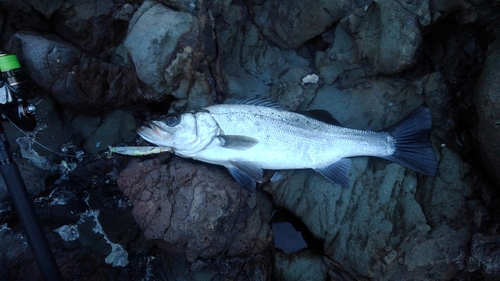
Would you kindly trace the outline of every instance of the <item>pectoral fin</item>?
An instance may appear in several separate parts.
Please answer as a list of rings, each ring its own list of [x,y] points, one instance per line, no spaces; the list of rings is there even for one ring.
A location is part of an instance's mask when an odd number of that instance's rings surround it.
[[[348,158],[344,158],[328,166],[323,168],[315,169],[315,171],[319,172],[323,176],[333,183],[340,185],[345,188],[349,188],[349,172],[352,164],[352,160]]]
[[[258,143],[258,140],[254,138],[240,135],[221,135],[217,137],[220,141],[222,146],[225,148],[237,150],[244,150],[250,148],[254,146]]]
[[[245,162],[230,162],[232,165],[232,167],[227,167],[227,168],[231,175],[239,185],[251,194],[254,194],[256,187],[256,182],[262,182],[263,170],[255,166],[251,163]]]

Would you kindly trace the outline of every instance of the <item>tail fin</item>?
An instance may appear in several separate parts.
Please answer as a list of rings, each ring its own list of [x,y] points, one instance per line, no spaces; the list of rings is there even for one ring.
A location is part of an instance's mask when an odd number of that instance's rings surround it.
[[[429,108],[424,103],[414,110],[406,117],[386,130],[390,134],[394,137],[396,149],[393,154],[384,158],[416,171],[423,174],[433,176],[437,174],[438,163],[430,141],[430,133],[432,126],[430,112]]]

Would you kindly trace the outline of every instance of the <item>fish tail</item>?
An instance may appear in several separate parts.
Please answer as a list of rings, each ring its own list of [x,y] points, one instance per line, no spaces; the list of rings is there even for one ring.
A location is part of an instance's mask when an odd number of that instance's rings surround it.
[[[430,139],[430,134],[432,127],[431,117],[429,108],[424,103],[400,121],[386,130],[395,140],[395,152],[391,155],[384,158],[426,175],[435,176],[438,170],[438,165],[434,151]]]

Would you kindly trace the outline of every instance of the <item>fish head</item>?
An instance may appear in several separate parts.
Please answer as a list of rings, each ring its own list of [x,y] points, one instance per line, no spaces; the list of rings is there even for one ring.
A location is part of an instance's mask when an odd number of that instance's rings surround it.
[[[138,134],[147,141],[158,146],[167,147],[171,147],[177,154],[185,155],[195,153],[205,147],[220,133],[220,129],[216,122],[208,112],[190,112],[179,115],[168,115],[160,119],[151,121],[137,130]]]

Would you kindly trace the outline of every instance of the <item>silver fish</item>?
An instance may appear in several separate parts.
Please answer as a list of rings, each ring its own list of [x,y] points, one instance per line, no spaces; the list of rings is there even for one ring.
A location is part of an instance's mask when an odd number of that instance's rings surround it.
[[[170,115],[160,120],[153,121],[138,129],[138,134],[147,141],[161,147],[169,147],[177,155],[219,165],[225,166],[236,181],[249,192],[253,194],[257,182],[262,182],[263,169],[278,170],[311,168],[318,172],[335,184],[348,187],[348,178],[351,162],[350,156],[374,156],[387,159],[426,175],[434,176],[437,172],[437,161],[429,137],[432,125],[429,110],[425,105],[421,105],[401,121],[384,131],[378,132],[346,128],[325,123],[298,113],[283,110],[275,103],[266,100],[249,99],[235,104],[212,105],[200,110],[177,115]]]

